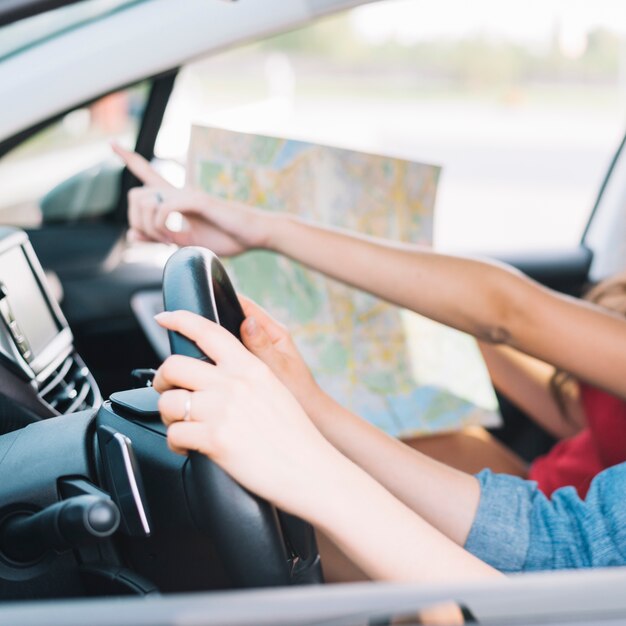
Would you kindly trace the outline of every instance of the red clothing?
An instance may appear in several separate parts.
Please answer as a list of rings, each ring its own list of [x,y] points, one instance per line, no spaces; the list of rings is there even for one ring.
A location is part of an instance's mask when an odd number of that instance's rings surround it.
[[[626,401],[593,387],[581,383],[580,388],[582,402],[587,421],[587,427],[575,436],[561,441],[545,455],[535,460],[530,467],[529,478],[538,482],[539,488],[547,495],[551,495],[554,490],[564,486],[571,485],[575,487],[581,497],[585,497],[591,481],[598,473],[609,467],[626,461]]]

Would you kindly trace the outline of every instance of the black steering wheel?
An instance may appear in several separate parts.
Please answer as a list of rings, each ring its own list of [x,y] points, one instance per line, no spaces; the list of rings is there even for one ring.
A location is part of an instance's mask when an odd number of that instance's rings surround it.
[[[312,526],[279,510],[243,488],[202,454],[176,455],[167,447],[166,430],[158,410],[158,394],[150,387],[115,392],[98,410],[89,410],[44,420],[0,437],[0,471],[11,478],[0,483],[0,594],[4,598],[73,596],[101,594],[170,592],[322,583],[322,569]],[[238,336],[243,315],[234,291],[221,264],[213,254],[200,248],[185,248],[174,254],[166,266],[163,289],[166,308],[191,310],[221,324]],[[206,359],[193,343],[173,333],[171,341],[173,352]]]
[[[212,537],[222,560],[234,583],[243,587],[267,586],[322,582],[322,571],[314,531],[309,523],[278,510],[269,503],[244,489],[217,465],[200,453],[190,453],[188,465],[190,495],[189,499],[195,523]],[[235,292],[225,270],[217,257],[210,251],[196,246],[179,249],[170,259],[164,269],[163,296],[166,311],[188,310],[201,315],[223,326],[240,340],[240,325],[245,318]],[[194,343],[177,333],[170,332],[171,353],[203,359],[207,358]]]

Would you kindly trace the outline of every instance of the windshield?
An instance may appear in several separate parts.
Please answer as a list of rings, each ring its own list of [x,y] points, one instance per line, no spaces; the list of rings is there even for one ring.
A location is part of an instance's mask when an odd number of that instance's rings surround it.
[[[142,2],[144,0],[85,0],[85,1],[56,9],[20,21],[0,29],[0,62],[12,55],[37,45],[62,33],[91,21],[95,21],[120,9]]]

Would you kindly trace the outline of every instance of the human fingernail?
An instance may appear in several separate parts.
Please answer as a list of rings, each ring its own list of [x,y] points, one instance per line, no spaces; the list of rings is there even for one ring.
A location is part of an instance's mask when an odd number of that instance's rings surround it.
[[[169,318],[171,317],[171,312],[167,311],[166,311],[158,313],[154,317],[154,319],[158,321],[165,321]]]

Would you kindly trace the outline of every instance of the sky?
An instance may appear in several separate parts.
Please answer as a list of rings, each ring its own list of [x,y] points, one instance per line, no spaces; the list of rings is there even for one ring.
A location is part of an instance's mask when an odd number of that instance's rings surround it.
[[[401,43],[410,44],[435,38],[445,38],[456,39],[475,34],[514,41],[539,48],[549,45],[557,28],[562,49],[573,56],[584,52],[587,33],[597,27],[604,27],[618,32],[626,38],[626,2],[622,0],[404,0],[386,0],[361,7],[352,13],[353,26],[358,34],[373,43],[393,39]]]

